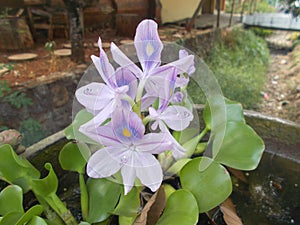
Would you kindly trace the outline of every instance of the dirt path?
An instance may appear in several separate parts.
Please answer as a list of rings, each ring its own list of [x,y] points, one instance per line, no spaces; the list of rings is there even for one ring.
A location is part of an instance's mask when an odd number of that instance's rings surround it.
[[[300,124],[300,45],[296,46],[292,51],[292,43],[290,40],[293,34],[290,32],[275,32],[272,36],[267,39],[271,49],[271,60],[269,68],[267,72],[267,80],[265,90],[263,94],[264,98],[264,101],[259,110],[260,111],[265,114],[290,120]]]

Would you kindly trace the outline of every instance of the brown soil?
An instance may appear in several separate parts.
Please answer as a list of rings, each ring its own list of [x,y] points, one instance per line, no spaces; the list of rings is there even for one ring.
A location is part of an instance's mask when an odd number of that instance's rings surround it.
[[[286,47],[292,47],[292,43],[288,43],[291,36],[293,32],[276,32],[274,36],[277,40],[277,46],[273,46],[281,49],[271,49],[271,60],[269,68],[267,72],[267,80],[264,93],[264,101],[259,110],[261,112],[265,114],[278,117],[284,119],[290,120],[300,124],[300,45],[298,45],[290,51]],[[275,41],[275,45],[276,45],[276,40]]]

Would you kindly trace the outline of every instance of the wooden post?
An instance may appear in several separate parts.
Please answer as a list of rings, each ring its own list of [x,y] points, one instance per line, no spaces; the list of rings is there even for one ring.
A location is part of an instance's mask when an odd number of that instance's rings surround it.
[[[205,1],[206,0],[200,0],[200,1],[191,19],[187,22],[186,26],[186,30],[189,32],[190,32],[194,25],[196,17],[197,17]]]

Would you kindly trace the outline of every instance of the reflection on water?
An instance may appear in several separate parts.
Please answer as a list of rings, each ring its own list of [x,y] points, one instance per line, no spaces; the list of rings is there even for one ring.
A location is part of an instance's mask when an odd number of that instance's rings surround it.
[[[246,183],[233,177],[234,191],[231,197],[236,205],[236,208],[245,225],[291,225],[300,224],[300,187],[299,189],[300,181],[300,164],[290,160],[265,152],[259,166],[255,171],[244,173],[247,179],[247,183]]]

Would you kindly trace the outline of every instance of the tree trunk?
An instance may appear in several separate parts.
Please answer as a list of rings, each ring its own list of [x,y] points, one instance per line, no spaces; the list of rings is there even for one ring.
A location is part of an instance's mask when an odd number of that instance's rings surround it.
[[[82,8],[78,2],[80,1],[72,0],[64,0],[64,2],[67,8],[69,17],[70,25],[70,31],[71,49],[72,53],[71,55],[71,59],[73,62],[80,63],[84,63],[84,56],[83,35],[83,23],[81,19],[82,9]]]

